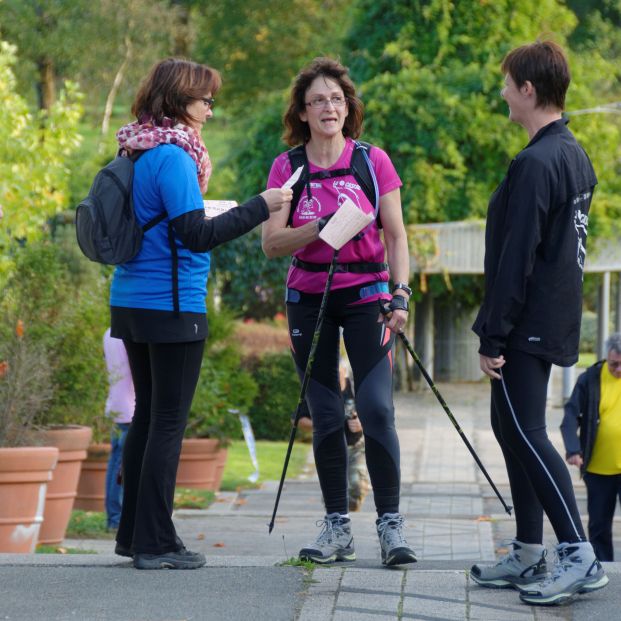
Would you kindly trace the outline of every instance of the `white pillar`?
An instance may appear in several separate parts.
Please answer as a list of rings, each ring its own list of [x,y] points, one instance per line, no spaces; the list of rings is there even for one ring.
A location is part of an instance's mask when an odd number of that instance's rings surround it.
[[[575,376],[576,366],[574,365],[570,367],[564,367],[562,371],[562,405],[564,405],[569,399],[573,390],[575,382]]]
[[[434,306],[433,299],[430,294],[424,294],[421,301],[417,303],[416,308],[415,333],[415,343],[417,352],[423,365],[433,380],[434,352]],[[423,378],[423,385],[427,385]]]
[[[602,275],[602,281],[599,288],[598,305],[598,321],[597,344],[597,353],[598,359],[606,358],[605,346],[605,342],[609,335],[610,310],[610,272],[604,272]]]
[[[614,324],[615,328],[615,332],[620,333],[621,331],[621,272],[618,272],[617,274],[616,297],[614,306],[615,308],[615,320]]]

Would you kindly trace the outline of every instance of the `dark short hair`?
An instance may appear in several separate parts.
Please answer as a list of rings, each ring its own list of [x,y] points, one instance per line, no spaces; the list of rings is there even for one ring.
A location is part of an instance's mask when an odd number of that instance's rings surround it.
[[[364,107],[362,101],[357,97],[355,86],[349,75],[349,70],[335,59],[324,57],[317,57],[300,71],[294,81],[290,95],[290,101],[283,119],[285,130],[283,136],[284,142],[291,146],[308,142],[311,136],[308,124],[300,119],[300,114],[306,110],[305,97],[308,89],[316,78],[321,76],[336,81],[343,91],[348,104],[348,115],[344,123],[343,132],[344,136],[357,139],[361,133],[364,114]]]
[[[536,91],[537,107],[553,106],[563,111],[565,104],[565,97],[571,78],[566,56],[559,45],[551,41],[537,41],[534,43],[518,47],[507,54],[502,63],[501,68],[504,74],[509,74],[519,88],[528,80],[532,83]]]
[[[156,124],[160,124],[165,116],[179,122],[189,123],[192,119],[187,114],[186,108],[194,100],[201,99],[208,91],[213,95],[218,91],[221,85],[221,78],[218,71],[205,65],[178,58],[168,58],[155,64],[142,82],[137,93],[131,109],[133,115],[138,119],[146,115],[152,116]]]

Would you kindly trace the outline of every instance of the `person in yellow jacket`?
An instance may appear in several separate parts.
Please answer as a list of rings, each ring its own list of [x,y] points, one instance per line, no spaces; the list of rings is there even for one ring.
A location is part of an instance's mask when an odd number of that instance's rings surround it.
[[[606,343],[607,358],[593,365],[579,377],[570,399],[566,404],[561,429],[566,451],[566,459],[569,464],[579,467],[587,488],[588,515],[588,535],[599,561],[614,561],[612,525],[617,499],[621,500],[621,332],[610,336]]]

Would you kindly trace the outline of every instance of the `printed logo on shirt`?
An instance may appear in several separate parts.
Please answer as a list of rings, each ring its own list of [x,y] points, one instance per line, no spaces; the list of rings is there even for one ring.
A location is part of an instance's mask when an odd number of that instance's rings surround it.
[[[344,203],[347,198],[348,198],[361,209],[361,207],[357,191],[362,190],[358,184],[343,180],[335,180],[333,183],[333,187],[337,192],[337,203],[339,207]]]
[[[303,197],[298,206],[298,215],[301,220],[310,220],[317,219],[320,215],[322,209],[320,201],[314,196],[309,199],[307,195]]]
[[[293,337],[297,337],[302,336],[302,332],[299,329],[295,328],[291,331],[291,336]]]
[[[528,336],[528,341],[531,342],[539,342],[542,340],[541,337],[534,336],[530,336],[529,338]]]
[[[578,208],[574,213],[574,225],[577,235],[577,263],[579,268],[583,273],[586,257],[586,243],[588,220],[588,215]],[[573,205],[588,199],[590,196],[590,192],[579,195],[573,201]]]

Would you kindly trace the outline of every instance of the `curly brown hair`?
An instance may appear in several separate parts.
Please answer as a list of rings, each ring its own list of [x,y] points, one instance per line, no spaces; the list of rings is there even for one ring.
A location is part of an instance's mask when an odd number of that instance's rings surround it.
[[[168,58],[155,64],[142,82],[137,93],[131,109],[132,114],[138,119],[146,115],[152,116],[156,124],[160,124],[165,116],[177,122],[190,123],[193,119],[187,114],[186,107],[194,100],[200,99],[210,92],[213,96],[221,86],[221,77],[218,71],[205,65],[179,58]]]
[[[306,110],[305,98],[307,90],[315,79],[320,76],[334,80],[342,89],[348,104],[348,114],[343,127],[343,136],[356,139],[361,135],[364,112],[363,102],[357,97],[355,86],[349,75],[349,70],[338,61],[328,57],[317,57],[300,71],[294,81],[290,95],[290,101],[283,118],[285,128],[283,139],[286,144],[293,146],[308,142],[311,137],[308,123],[301,120],[299,115]]]

